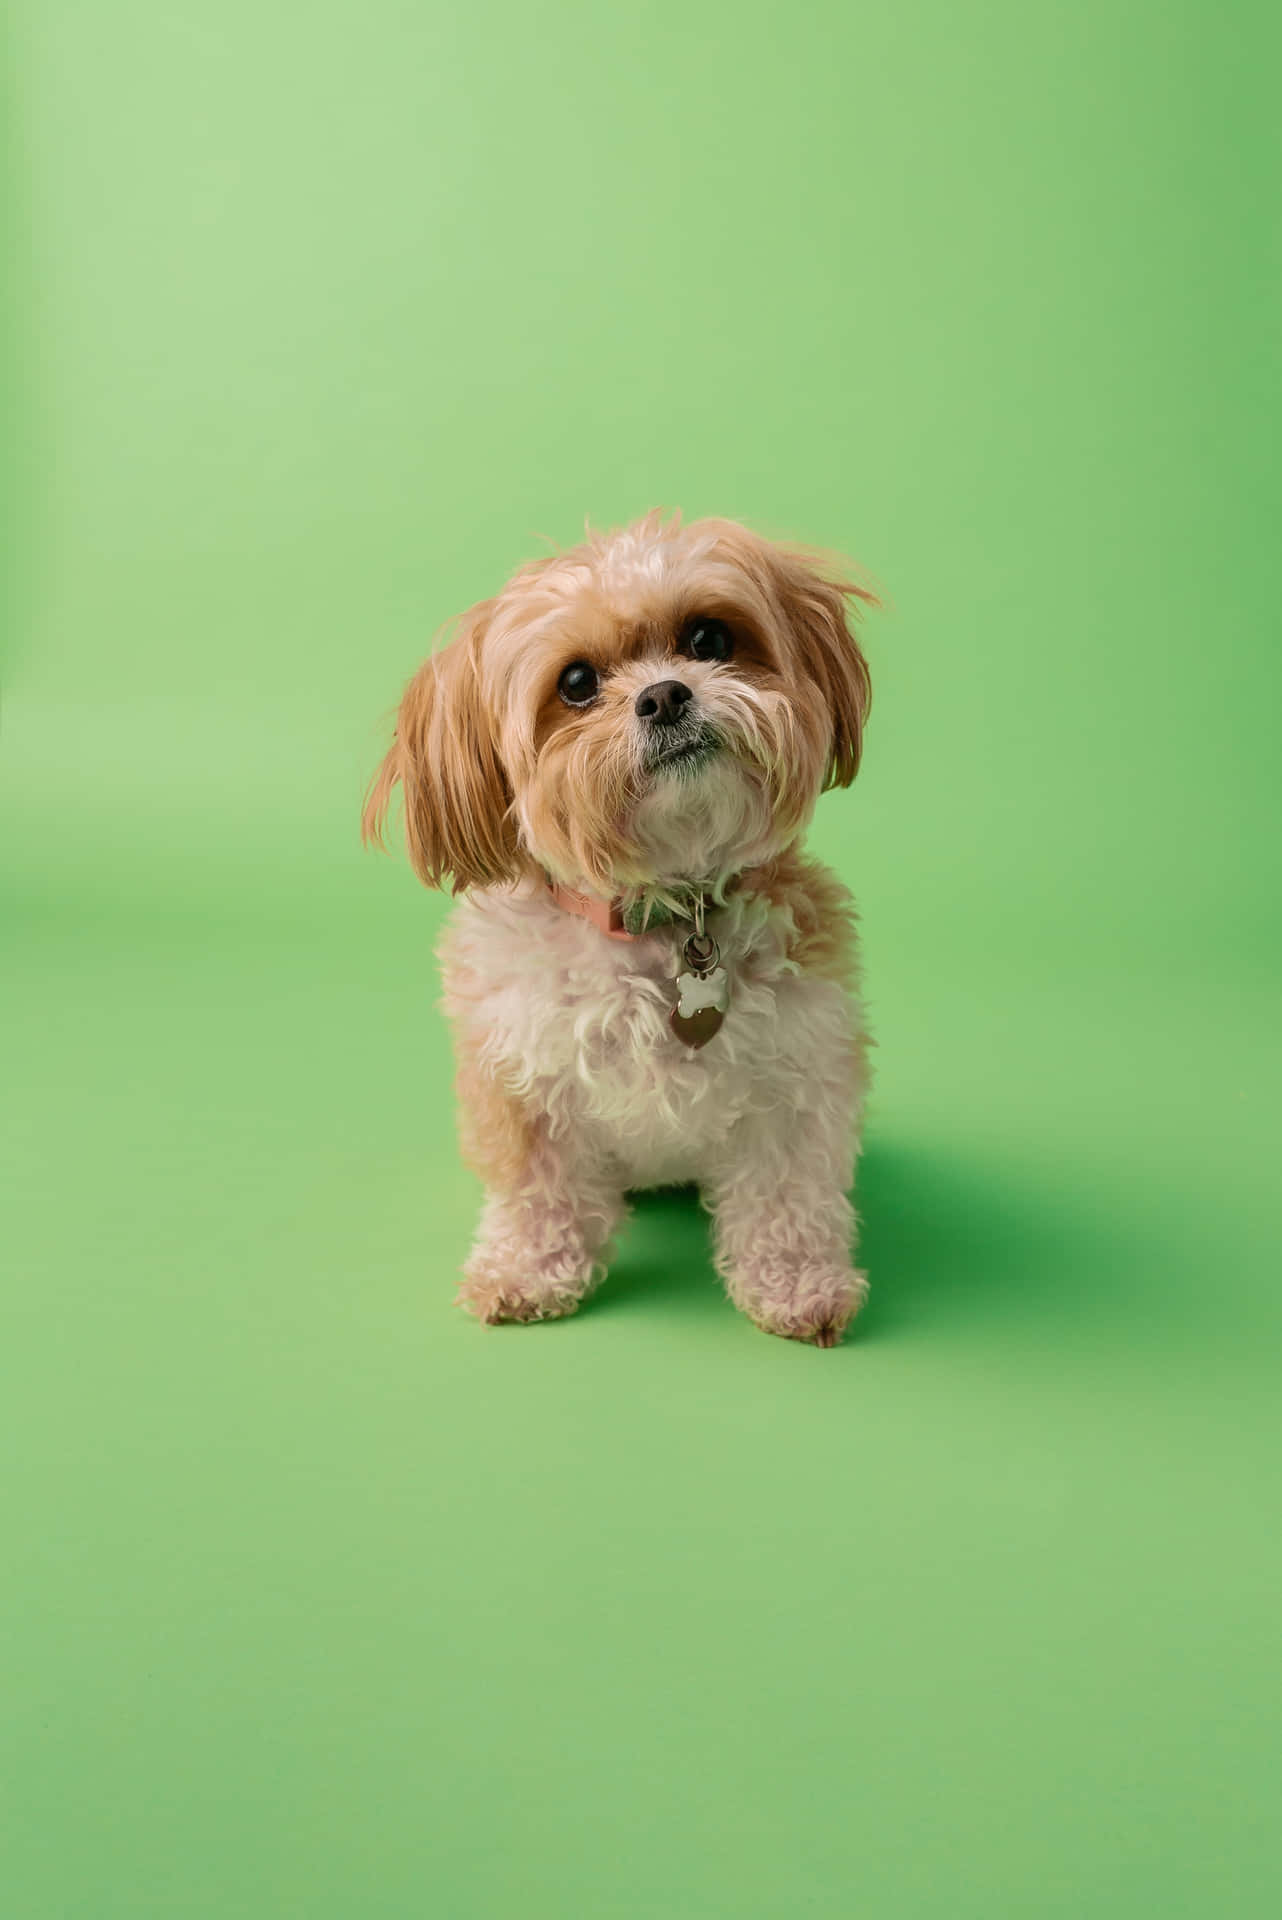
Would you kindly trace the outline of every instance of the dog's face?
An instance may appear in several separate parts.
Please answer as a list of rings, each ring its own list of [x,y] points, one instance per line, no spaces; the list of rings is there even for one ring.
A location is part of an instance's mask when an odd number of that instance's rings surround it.
[[[869,694],[867,666],[849,627],[857,602],[873,599],[865,589],[831,581],[806,554],[778,546],[729,521],[665,522],[654,513],[632,526],[521,569],[497,598],[470,611],[450,645],[427,660],[402,698],[394,743],[376,778],[366,808],[366,832],[377,838],[396,782],[404,787],[407,844],[417,872],[429,885],[499,885],[532,870],[607,895],[709,882],[770,858],[797,837],[825,785],[849,785],[857,769]]]

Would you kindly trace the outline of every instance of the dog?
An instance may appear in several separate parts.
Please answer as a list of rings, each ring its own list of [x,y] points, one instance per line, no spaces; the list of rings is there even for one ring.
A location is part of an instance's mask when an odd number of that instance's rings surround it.
[[[869,669],[855,633],[876,596],[807,551],[767,540],[734,521],[655,514],[520,568],[499,594],[464,615],[453,638],[421,666],[401,698],[392,744],[367,793],[362,834],[380,845],[395,786],[402,787],[407,853],[421,881],[459,896],[441,944],[445,1007],[455,1031],[463,1151],[486,1188],[479,1227],[458,1300],[484,1323],[540,1321],[572,1314],[600,1280],[632,1191],[694,1181],[712,1218],[715,1262],[731,1300],[765,1332],[832,1348],[865,1298],[868,1282],[851,1260],[856,1220],[849,1196],[869,1075],[853,899],[830,871],[801,851],[800,840],[821,792],[854,781],[870,702]]]

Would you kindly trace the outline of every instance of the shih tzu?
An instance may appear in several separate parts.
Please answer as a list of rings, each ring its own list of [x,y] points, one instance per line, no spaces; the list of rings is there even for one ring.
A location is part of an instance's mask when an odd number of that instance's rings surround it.
[[[686,524],[654,515],[519,570],[498,595],[465,615],[454,638],[419,669],[401,700],[394,739],[368,794],[363,832],[379,841],[395,785],[402,785],[407,852],[422,881],[460,894],[442,945],[446,1008],[455,1026],[463,1147],[487,1189],[478,1235],[465,1267],[460,1302],[484,1322],[526,1322],[571,1314],[600,1278],[630,1190],[696,1181],[713,1221],[716,1263],[733,1302],[767,1332],[832,1347],[863,1300],[867,1281],[851,1264],[855,1217],[848,1196],[868,1075],[852,899],[832,873],[799,849],[818,795],[855,778],[869,701],[869,670],[852,630],[869,590],[836,578],[816,558],[718,518]]]

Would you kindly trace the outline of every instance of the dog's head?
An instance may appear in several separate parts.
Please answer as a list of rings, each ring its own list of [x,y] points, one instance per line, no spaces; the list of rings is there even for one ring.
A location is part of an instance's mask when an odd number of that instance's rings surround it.
[[[367,837],[379,839],[394,785],[404,787],[406,844],[417,873],[430,886],[496,885],[540,869],[568,885],[607,895],[716,880],[769,858],[796,838],[824,787],[849,785],[857,773],[870,679],[851,624],[869,590],[835,578],[814,556],[766,540],[727,519],[684,524],[652,514],[633,525],[521,569],[497,597],[470,610],[450,644],[427,660],[404,693],[393,743],[369,791],[364,824]]]

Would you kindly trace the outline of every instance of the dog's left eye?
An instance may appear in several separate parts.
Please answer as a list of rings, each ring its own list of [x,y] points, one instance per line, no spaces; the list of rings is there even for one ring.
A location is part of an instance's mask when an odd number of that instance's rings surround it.
[[[569,706],[580,707],[591,704],[599,692],[599,676],[589,662],[575,661],[566,667],[559,676],[557,690],[563,702]]]
[[[697,660],[717,662],[729,659],[734,651],[733,637],[724,622],[711,617],[695,616],[684,629],[680,644],[681,650]]]

